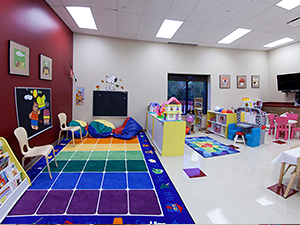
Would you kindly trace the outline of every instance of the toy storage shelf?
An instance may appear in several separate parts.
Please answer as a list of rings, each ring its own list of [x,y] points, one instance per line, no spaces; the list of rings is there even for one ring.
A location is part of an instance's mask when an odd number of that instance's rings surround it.
[[[232,123],[236,123],[236,114],[234,113],[221,113],[210,110],[207,113],[207,130],[213,133],[221,136],[227,138],[228,134],[228,124]]]
[[[186,121],[167,121],[157,118],[155,114],[147,112],[146,121],[146,133],[148,137],[157,150],[160,152],[161,156],[180,156],[184,154],[185,135]]]
[[[195,124],[200,130],[201,128],[202,119],[203,111],[203,98],[194,98],[194,108],[195,120]]]
[[[3,173],[10,169],[9,167],[13,165],[15,166],[18,172],[18,174],[21,178],[21,182],[16,185],[16,187],[13,187],[13,183],[16,176],[12,178],[8,178],[8,182],[4,187],[0,189],[1,200],[0,209],[0,223],[2,222],[8,213],[23,194],[28,188],[31,184],[30,179],[25,171],[21,165],[7,142],[3,137],[0,137],[0,140],[2,144],[4,153],[8,153],[9,158],[10,162],[6,168],[1,171]]]

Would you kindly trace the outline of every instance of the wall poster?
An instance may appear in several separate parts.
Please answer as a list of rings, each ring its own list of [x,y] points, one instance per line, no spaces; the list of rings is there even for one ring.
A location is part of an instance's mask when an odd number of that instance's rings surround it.
[[[28,139],[29,139],[51,128],[52,126],[51,100],[51,88],[39,88],[19,87],[15,87],[15,99],[16,111],[18,126],[23,126],[26,130],[28,135]]]

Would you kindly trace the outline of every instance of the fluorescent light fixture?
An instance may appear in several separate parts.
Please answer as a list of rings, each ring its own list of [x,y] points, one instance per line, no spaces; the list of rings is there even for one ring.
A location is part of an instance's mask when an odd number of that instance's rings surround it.
[[[237,29],[227,36],[218,42],[218,43],[225,44],[229,44],[233,42],[243,36],[251,31],[250,29],[239,28]]]
[[[66,6],[66,7],[70,14],[73,18],[80,29],[81,28],[90,29],[97,30],[97,29],[92,13],[90,8],[88,7],[70,6]]]
[[[273,47],[284,44],[289,42],[294,41],[294,39],[287,37],[284,38],[273,42],[272,42],[263,46],[264,47],[272,48]]]
[[[183,21],[178,21],[165,19],[160,28],[157,34],[156,33],[156,37],[160,38],[164,38],[171,39],[173,36],[177,31],[180,27],[182,25]]]
[[[278,3],[276,5],[285,9],[290,10],[300,5],[300,0],[283,0]]]

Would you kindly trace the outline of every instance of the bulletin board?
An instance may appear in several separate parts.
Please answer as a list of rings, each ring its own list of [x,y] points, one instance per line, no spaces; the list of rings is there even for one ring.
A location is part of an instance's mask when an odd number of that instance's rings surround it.
[[[128,105],[128,92],[126,91],[102,91],[94,90],[93,93],[93,116],[98,116],[119,117],[127,117]]]
[[[51,88],[43,88],[15,87],[15,101],[16,111],[18,126],[23,126],[26,130],[28,135],[28,139],[29,139],[51,128],[52,126],[51,100]]]

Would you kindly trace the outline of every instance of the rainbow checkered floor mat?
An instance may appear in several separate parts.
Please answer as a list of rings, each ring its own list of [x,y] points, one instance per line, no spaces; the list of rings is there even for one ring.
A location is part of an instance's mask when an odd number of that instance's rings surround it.
[[[136,138],[127,141],[115,138],[105,138],[101,139],[85,138],[82,144],[78,139],[75,146],[69,140],[63,142],[60,146],[56,146],[58,167],[55,167],[54,160],[50,164],[53,180],[49,179],[49,175],[46,167],[39,165],[29,173],[32,180],[32,185],[20,199],[2,223],[26,224],[41,223],[39,224],[56,223],[60,224],[67,223],[109,224],[116,223],[120,224],[153,223],[172,223],[189,224],[194,222],[155,153],[145,134],[141,132]]]
[[[218,156],[224,155],[237,153],[241,151],[235,150],[235,149],[221,143],[209,137],[205,136],[206,137],[195,137],[187,138],[185,139],[185,143],[192,148],[197,152],[203,156],[204,158]]]

